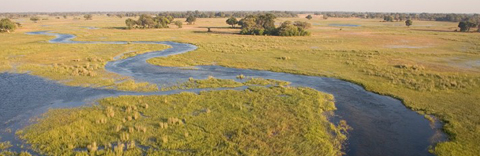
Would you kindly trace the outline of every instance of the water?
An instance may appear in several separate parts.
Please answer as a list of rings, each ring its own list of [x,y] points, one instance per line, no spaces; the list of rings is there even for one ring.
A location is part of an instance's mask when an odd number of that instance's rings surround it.
[[[81,27],[83,28],[92,30],[96,30],[100,28],[96,27],[84,26],[85,27]]]
[[[130,76],[139,81],[144,81],[157,84],[161,86],[175,84],[180,81],[186,81],[191,77],[198,79],[204,79],[210,76],[223,79],[235,79],[237,75],[242,74],[246,76],[258,77],[281,80],[292,82],[292,86],[306,86],[334,95],[338,109],[330,120],[335,123],[344,119],[354,129],[350,131],[345,152],[349,155],[397,155],[401,156],[416,155],[431,155],[428,151],[429,146],[436,142],[444,140],[445,136],[440,130],[441,124],[432,124],[421,115],[408,109],[397,99],[368,92],[361,87],[352,83],[332,78],[297,75],[284,73],[265,71],[230,68],[218,66],[197,66],[195,70],[173,67],[164,67],[148,64],[146,60],[155,57],[164,57],[189,52],[198,48],[194,45],[172,42],[129,42],[135,44],[169,44],[172,48],[162,51],[150,52],[126,59],[109,62],[106,66],[107,70],[121,75]],[[0,126],[1,129],[10,128],[15,130],[28,124],[28,118],[41,114],[49,108],[68,107],[80,106],[104,97],[124,95],[164,95],[178,93],[182,90],[164,92],[140,93],[66,86],[26,74],[18,74],[2,73],[0,77],[0,98],[4,100],[0,103],[2,116],[0,116],[0,121],[9,121]],[[45,32],[32,32],[31,35],[50,35],[58,37],[49,42],[53,43],[74,44],[94,44],[98,43],[109,44],[127,44],[128,42],[91,42],[73,41],[74,35]],[[12,133],[1,133],[4,140],[10,140],[15,143],[19,142]],[[188,91],[197,92],[206,89],[195,89]]]

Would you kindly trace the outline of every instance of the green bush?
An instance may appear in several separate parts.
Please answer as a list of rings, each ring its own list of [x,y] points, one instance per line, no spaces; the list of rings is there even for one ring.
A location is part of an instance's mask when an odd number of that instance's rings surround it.
[[[0,22],[0,32],[13,32],[16,28],[16,24],[9,19],[7,18],[3,18],[5,19],[1,19]]]

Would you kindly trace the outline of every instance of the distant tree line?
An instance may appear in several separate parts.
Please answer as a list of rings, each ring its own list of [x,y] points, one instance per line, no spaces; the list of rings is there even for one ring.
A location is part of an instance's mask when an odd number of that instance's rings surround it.
[[[162,12],[157,14],[165,16],[168,15],[172,16],[176,18],[186,18],[190,17],[201,18],[222,18],[231,17],[242,18],[251,15],[272,14],[276,16],[277,17],[297,17],[297,13],[293,12],[283,11],[229,11],[219,12],[205,11],[201,11],[195,10],[197,11],[177,12]]]
[[[219,12],[211,11],[200,11],[195,11],[159,12],[65,12],[43,13],[0,13],[0,17],[13,19],[20,18],[24,18],[33,16],[44,15],[59,17],[66,16],[82,16],[87,14],[96,15],[106,15],[110,17],[137,17],[141,15],[146,14],[153,16],[171,16],[175,18],[186,18],[192,16],[198,18],[221,18],[230,17],[243,18],[252,15],[272,14],[279,18],[290,17],[297,17],[297,14],[307,13],[309,12],[295,11],[223,11]],[[428,21],[444,21],[457,22],[464,21],[467,19],[475,18],[480,16],[479,14],[464,14],[442,13],[392,13],[370,12],[314,12],[315,15],[323,15],[325,19],[329,17],[342,18],[349,18],[353,17],[358,18],[383,19],[388,16],[392,17],[394,21],[419,20]]]
[[[137,17],[145,14],[153,16],[171,16],[175,18],[186,18],[190,17],[201,18],[220,18],[231,17],[242,18],[251,15],[257,15],[264,14],[268,13],[273,14],[277,17],[296,17],[301,12],[283,11],[223,11],[219,12],[211,11],[201,11],[195,10],[197,11],[184,11],[162,12],[59,12],[47,13],[41,12],[37,13],[33,12],[27,13],[0,13],[0,17],[11,18],[9,19],[25,18],[33,16],[47,15],[56,17],[69,16],[83,16],[88,14],[93,15],[105,15],[109,17]]]
[[[480,14],[457,14],[449,13],[451,14],[441,13],[381,13],[375,12],[377,13],[367,12],[315,12],[314,15],[322,15],[327,17],[344,18],[350,18],[352,17],[357,18],[380,19],[389,19],[387,21],[405,21],[409,19],[411,20],[434,21],[443,21],[458,22],[463,21],[467,19],[476,18],[480,17]]]
[[[297,21],[297,22],[286,21],[282,23],[280,27],[276,28],[275,23],[276,16],[272,14],[264,14],[262,15],[250,15],[238,21],[238,25],[240,25],[242,29],[240,33],[246,35],[263,35],[286,36],[309,36],[311,33],[305,30],[311,27],[311,23]],[[230,19],[226,22],[229,24],[233,24],[233,22],[228,22],[234,19]]]

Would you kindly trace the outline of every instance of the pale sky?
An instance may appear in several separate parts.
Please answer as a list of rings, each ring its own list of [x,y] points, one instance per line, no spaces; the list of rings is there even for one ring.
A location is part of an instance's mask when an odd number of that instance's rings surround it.
[[[259,10],[266,11],[274,10],[287,11],[345,11],[368,12],[409,12],[450,13],[480,13],[480,0],[0,0],[0,12],[67,12],[110,11],[185,11],[189,10],[212,11],[255,11]]]

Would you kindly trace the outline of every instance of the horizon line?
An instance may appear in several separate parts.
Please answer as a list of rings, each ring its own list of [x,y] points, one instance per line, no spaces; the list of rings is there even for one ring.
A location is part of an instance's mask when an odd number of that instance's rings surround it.
[[[399,12],[377,11],[299,11],[277,10],[228,10],[230,11],[224,10],[197,10],[200,12],[271,12],[275,11],[284,12],[303,12],[307,13],[324,12],[334,12],[355,13],[412,13],[419,14],[423,13],[432,14],[480,14],[480,13],[476,13],[458,12],[457,13],[453,12]],[[0,10],[0,14],[11,13],[126,13],[131,12],[135,13],[150,12],[179,12],[198,11],[196,10],[191,10],[175,11],[172,10],[168,11],[21,11],[5,12],[1,12]]]

